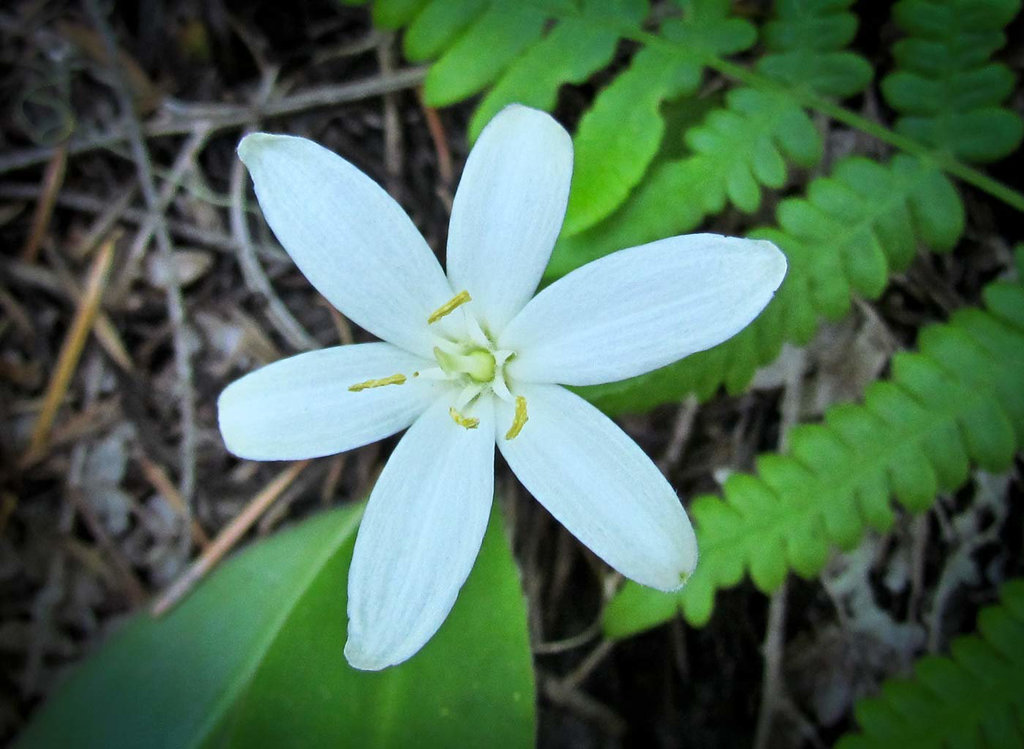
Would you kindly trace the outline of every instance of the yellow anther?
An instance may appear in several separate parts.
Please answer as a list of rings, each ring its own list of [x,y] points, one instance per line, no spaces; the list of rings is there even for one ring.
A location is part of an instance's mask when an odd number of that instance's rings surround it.
[[[354,392],[358,392],[363,390],[391,385],[400,385],[406,383],[406,376],[400,373],[379,379],[372,379],[349,386],[348,390]]]
[[[529,418],[527,412],[527,404],[524,396],[516,396],[514,421],[505,435],[505,440],[510,440],[519,435]]]
[[[454,422],[466,429],[474,429],[478,427],[479,423],[479,419],[477,418],[462,416],[454,407],[450,407],[449,413]]]
[[[451,299],[436,310],[428,317],[428,324],[432,324],[449,314],[461,305],[472,300],[467,290],[463,290],[456,295]]]

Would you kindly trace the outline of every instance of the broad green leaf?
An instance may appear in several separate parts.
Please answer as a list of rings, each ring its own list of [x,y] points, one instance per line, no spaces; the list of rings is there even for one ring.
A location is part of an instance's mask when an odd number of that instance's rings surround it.
[[[78,668],[38,714],[20,739],[19,747],[149,747],[490,746],[497,734],[508,746],[532,746],[534,730],[534,691],[522,593],[497,512],[493,517],[478,560],[445,626],[423,650],[406,663],[376,674],[352,670],[344,660],[346,578],[361,506],[331,511],[255,545],[224,565],[178,608],[159,621],[138,614],[97,653]]]

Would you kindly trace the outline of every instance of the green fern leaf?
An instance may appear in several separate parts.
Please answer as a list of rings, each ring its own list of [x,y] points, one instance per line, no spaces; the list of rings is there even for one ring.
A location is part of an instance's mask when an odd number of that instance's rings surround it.
[[[507,104],[518,103],[546,110],[553,109],[559,88],[566,83],[580,83],[610,63],[619,40],[618,28],[638,28],[648,10],[647,0],[584,0],[580,18],[566,18],[557,22],[543,38],[537,41],[511,63],[477,107],[470,122],[469,135],[473,141],[489,120]],[[596,24],[593,18],[606,18],[609,26]]]
[[[563,235],[571,236],[598,222],[624,201],[643,176],[660,147],[666,127],[659,110],[665,100],[693,92],[699,84],[701,68],[662,50],[649,47],[638,52],[628,68],[600,93],[591,108],[582,118],[574,138],[575,164]]]
[[[770,52],[757,62],[756,67],[760,72],[795,87],[805,86],[824,95],[844,97],[863,91],[872,78],[872,66],[861,56],[843,49],[852,41],[856,33],[858,20],[848,9],[853,0],[779,0],[775,5],[776,18],[764,26],[763,33],[765,48]]]
[[[701,124],[689,130],[684,137],[692,155],[659,165],[615,214],[589,231],[560,237],[547,271],[549,277],[558,277],[585,263],[619,249],[692,230],[709,214],[721,211],[728,200],[747,211],[757,210],[761,199],[761,186],[781,187],[785,180],[787,161],[810,167],[820,159],[822,147],[820,135],[802,109],[786,97],[745,88],[730,91],[726,96],[726,106],[712,111]]]
[[[780,188],[786,180],[787,163],[812,167],[821,157],[821,138],[805,113],[789,96],[750,89],[731,90],[723,108],[710,112],[704,123],[686,132],[685,141],[693,156],[656,166],[640,184],[665,129],[656,109],[670,94],[667,84],[657,85],[658,77],[647,74],[647,96],[622,85],[621,96],[611,97],[619,81],[608,87],[609,100],[600,115],[601,96],[590,114],[582,121],[577,139],[578,161],[565,228],[547,273],[553,278],[617,248],[691,230],[706,216],[721,211],[728,201],[747,213],[759,208],[762,187]],[[845,95],[862,89],[870,79],[871,68],[862,58],[842,50],[856,32],[857,18],[845,8],[850,2],[827,0],[820,2],[780,3],[776,20],[766,26],[767,46],[776,52],[761,59],[765,71],[790,83],[798,72],[816,71],[808,85],[823,93]],[[699,82],[700,64],[680,56],[680,50],[700,49],[704,55],[723,56],[745,49],[753,41],[750,25],[728,16],[722,3],[695,3],[686,24],[663,24],[663,36],[675,43],[675,50],[644,49],[655,60],[661,60],[663,80],[668,81],[668,69],[689,77],[688,86],[681,82],[675,96],[687,95]],[[627,133],[641,132],[640,145],[620,150],[608,144],[628,142]],[[625,127],[622,112],[636,111],[648,124]],[[593,139],[586,130],[590,116],[601,121],[601,136]],[[633,189],[633,198],[606,222],[594,224],[620,206]]]
[[[376,0],[372,6],[373,25],[389,29],[396,29],[409,24],[429,0]]]
[[[978,633],[959,638],[952,643],[950,656],[926,656],[915,664],[913,678],[895,678],[884,684],[880,696],[862,700],[856,705],[855,714],[862,733],[845,735],[837,744],[838,749],[867,749],[897,746],[919,749],[946,747],[1007,747],[1024,745],[1024,579],[1005,583],[1001,592],[1001,604],[985,608],[978,616]]]
[[[811,181],[806,197],[783,200],[776,211],[780,228],[755,231],[751,235],[772,240],[786,252],[789,263],[787,278],[764,313],[741,334],[715,348],[630,380],[577,390],[608,413],[647,410],[661,403],[677,401],[692,392],[704,400],[724,384],[730,392],[740,392],[750,382],[757,368],[773,360],[785,340],[803,344],[815,333],[819,318],[838,319],[848,312],[853,294],[875,299],[883,290],[891,273],[907,268],[920,242],[939,252],[952,249],[964,228],[964,209],[954,188],[939,171],[912,157],[900,155],[887,166],[856,156],[838,162],[832,175]],[[624,247],[650,240],[637,217],[623,217],[622,228],[635,234],[609,231],[610,241]],[[660,221],[655,224],[655,236],[676,233],[665,229]],[[603,255],[603,244],[590,249]],[[648,184],[659,184],[654,177]]]
[[[510,3],[493,3],[487,10],[474,20],[459,39],[432,65],[425,81],[423,91],[424,100],[435,107],[453,104],[478,92],[491,84],[515,58],[542,35],[546,19],[546,15],[528,4]],[[410,28],[408,39],[417,28],[418,22]],[[453,7],[455,3],[442,3],[447,7]]]
[[[918,353],[900,353],[893,358],[891,379],[869,386],[862,405],[842,404],[829,409],[822,424],[798,426],[789,432],[789,454],[766,454],[757,459],[758,475],[734,474],[724,483],[722,497],[708,495],[697,498],[691,506],[702,557],[695,573],[680,594],[666,594],[628,584],[606,609],[605,630],[612,637],[626,636],[675,615],[667,603],[674,602],[694,625],[708,621],[716,590],[737,584],[745,570],[762,591],[772,592],[791,569],[805,578],[819,573],[832,545],[849,549],[859,542],[868,525],[884,532],[894,522],[890,496],[912,512],[930,508],[939,490],[956,488],[968,477],[970,463],[992,471],[1006,470],[1024,440],[1024,398],[1019,379],[1024,367],[1024,286],[999,282],[985,289],[986,310],[972,308],[958,311],[947,324],[928,326],[920,335]]]
[[[986,162],[998,159],[1014,151],[1024,135],[1024,125],[1019,115],[1001,106],[1013,89],[1014,76],[1004,64],[990,62],[989,57],[1006,43],[1002,30],[1020,10],[1020,0],[903,0],[894,7],[894,19],[909,36],[892,47],[897,69],[881,83],[885,99],[902,115],[895,125],[900,132],[967,161]]]
[[[584,231],[612,213],[629,195],[642,178],[659,150],[666,129],[661,107],[665,101],[695,94],[700,84],[703,71],[700,55],[686,56],[677,50],[700,48],[702,54],[727,55],[743,50],[752,45],[756,37],[753,27],[746,21],[727,17],[729,4],[720,0],[701,0],[689,4],[685,18],[666,20],[661,27],[661,35],[675,44],[673,51],[651,45],[639,51],[628,68],[601,92],[581,121],[574,141],[575,167],[563,235],[568,237]]]

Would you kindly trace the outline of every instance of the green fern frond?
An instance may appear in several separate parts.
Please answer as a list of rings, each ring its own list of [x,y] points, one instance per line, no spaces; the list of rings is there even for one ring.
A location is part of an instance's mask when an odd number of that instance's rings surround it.
[[[832,175],[811,181],[805,198],[784,199],[777,208],[778,228],[754,231],[750,235],[772,240],[785,251],[790,265],[785,282],[765,312],[744,332],[721,345],[640,377],[612,384],[579,389],[580,393],[609,413],[645,410],[661,403],[676,401],[691,392],[706,400],[723,384],[732,392],[739,392],[748,385],[758,367],[773,361],[784,342],[807,343],[822,318],[837,320],[848,312],[853,294],[869,299],[879,297],[892,273],[908,267],[919,243],[939,252],[952,249],[964,229],[963,205],[951,183],[939,171],[914,158],[900,155],[886,166],[861,157],[851,157],[837,163]],[[609,230],[609,242],[627,246],[650,240],[638,216],[624,216],[621,226],[635,235],[625,237]],[[664,226],[645,227],[657,237]]]
[[[806,86],[823,95],[843,97],[850,96],[863,90],[872,78],[872,66],[861,56],[844,49],[854,39],[859,21],[848,9],[854,0],[778,0],[775,4],[775,19],[764,26],[763,41],[768,53],[757,62],[756,69],[760,72],[794,87]]]
[[[982,610],[978,616],[978,633],[959,638],[952,643],[949,656],[926,656],[915,664],[913,677],[892,679],[884,684],[880,696],[859,701],[854,711],[862,733],[845,735],[837,744],[837,749],[879,749],[897,746],[916,749],[947,747],[1007,747],[1024,745],[1024,579],[1005,583],[1001,592],[1001,603]]]
[[[693,155],[657,166],[615,215],[586,232],[560,237],[547,270],[548,277],[558,277],[581,265],[618,249],[689,231],[699,225],[707,215],[720,212],[729,201],[748,211],[756,210],[761,203],[761,186],[780,188],[786,180],[787,162],[811,166],[819,161],[822,149],[820,134],[800,107],[784,96],[741,87],[726,94],[726,106],[711,111],[702,123],[687,131],[683,139]]]
[[[613,213],[627,198],[644,176],[662,145],[666,127],[662,106],[664,102],[694,95],[700,86],[704,69],[700,59],[703,54],[726,55],[742,51],[754,43],[757,33],[747,21],[728,17],[729,3],[722,0],[695,0],[687,4],[687,13],[681,18],[671,18],[661,23],[660,36],[673,44],[671,48],[648,46],[638,52],[627,69],[599,93],[592,106],[581,120],[574,140],[575,165],[563,236],[578,234]],[[701,53],[688,57],[677,50],[699,49]]]
[[[633,204],[643,210],[656,203],[652,218],[668,228],[661,236],[687,231],[708,215],[722,211],[727,200],[748,213],[760,206],[761,187],[779,188],[785,182],[787,161],[800,166],[813,166],[820,158],[820,140],[811,122],[793,98],[781,93],[748,89],[732,90],[726,98],[726,106],[709,114],[704,123],[684,135],[685,143],[696,157],[660,165],[641,183],[665,130],[658,105],[693,93],[701,78],[701,59],[725,57],[748,48],[754,40],[754,29],[745,21],[728,17],[728,3],[706,0],[687,4],[689,11],[684,22],[670,21],[662,25],[661,36],[672,44],[667,47],[649,45],[637,56],[648,54],[666,71],[677,70],[686,82],[673,94],[663,86],[658,97],[626,94],[609,100],[600,116],[602,138],[588,138],[587,124],[602,106],[601,96],[581,123],[577,139],[578,150],[595,142],[578,157],[577,173],[593,164],[593,173],[575,177],[560,249],[555,254],[548,275],[557,276],[592,258],[618,248],[603,242],[604,252],[595,251],[594,234],[603,239],[610,226],[596,222],[612,214],[635,189]],[[863,58],[844,50],[856,31],[857,18],[846,9],[847,0],[816,0],[812,2],[781,2],[775,20],[765,26],[767,54],[758,61],[762,71],[791,85],[799,72],[815,71],[811,80],[801,83],[827,95],[848,95],[862,89],[871,78],[871,68]],[[637,131],[645,148],[615,149],[608,146]],[[669,191],[676,199],[676,207],[663,206],[650,199],[652,190]],[[699,48],[700,54],[691,61],[680,52]],[[641,119],[625,127],[623,111]],[[605,91],[611,94],[620,83],[616,81]],[[578,237],[584,230],[593,227],[594,233]]]
[[[858,543],[868,526],[885,531],[894,519],[890,495],[910,511],[929,509],[939,489],[954,489],[965,481],[972,463],[990,471],[1005,470],[1024,441],[1024,392],[1020,387],[1020,372],[1024,370],[1024,285],[998,282],[984,290],[986,309],[968,308],[955,313],[949,323],[927,327],[920,335],[918,353],[897,353],[892,362],[892,377],[869,386],[862,405],[840,404],[829,409],[822,424],[800,425],[789,432],[789,454],[766,454],[757,459],[757,475],[735,474],[724,483],[722,497],[707,495],[696,498],[691,507],[702,557],[695,573],[680,594],[665,594],[630,584],[609,604],[604,622],[609,635],[621,637],[662,622],[680,609],[690,622],[702,625],[711,615],[715,591],[736,584],[746,572],[763,592],[775,591],[790,569],[807,578],[821,571],[832,545],[847,549]]]
[[[475,110],[469,126],[470,139],[475,140],[486,123],[505,106],[512,103],[519,103],[550,111],[554,107],[559,89],[563,84],[583,82],[611,62],[619,40],[618,28],[639,28],[648,10],[647,0],[584,0],[579,18],[571,17],[555,22],[548,33],[529,47],[507,67]],[[595,23],[594,18],[607,18],[607,26]]]
[[[896,126],[900,132],[967,161],[984,162],[996,160],[1012,152],[1021,142],[1024,126],[1019,115],[1001,106],[1013,90],[1014,76],[1004,64],[990,62],[991,55],[1006,43],[1002,31],[1020,10],[1020,0],[903,0],[894,7],[894,20],[909,35],[893,46],[897,70],[882,81],[882,91],[889,104],[902,114]]]

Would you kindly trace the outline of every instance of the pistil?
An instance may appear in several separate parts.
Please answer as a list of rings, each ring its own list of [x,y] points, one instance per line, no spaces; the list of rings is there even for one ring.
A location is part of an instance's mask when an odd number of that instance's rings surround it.
[[[442,370],[448,375],[465,374],[477,383],[490,383],[494,378],[496,366],[494,355],[490,352],[481,348],[476,348],[462,354],[447,352],[435,346],[434,354]]]

